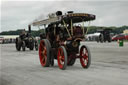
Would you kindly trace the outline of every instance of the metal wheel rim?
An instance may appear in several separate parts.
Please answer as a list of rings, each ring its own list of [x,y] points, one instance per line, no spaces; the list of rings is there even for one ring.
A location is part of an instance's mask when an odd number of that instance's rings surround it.
[[[80,54],[81,58],[80,59],[81,65],[85,68],[87,66],[88,62],[88,56],[89,56],[87,48],[83,46],[82,48],[81,46]]]

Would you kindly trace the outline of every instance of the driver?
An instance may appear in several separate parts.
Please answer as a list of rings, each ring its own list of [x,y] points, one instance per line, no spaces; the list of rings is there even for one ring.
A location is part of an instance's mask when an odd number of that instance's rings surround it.
[[[27,36],[26,30],[25,32],[25,29],[21,32],[20,37],[22,40]]]

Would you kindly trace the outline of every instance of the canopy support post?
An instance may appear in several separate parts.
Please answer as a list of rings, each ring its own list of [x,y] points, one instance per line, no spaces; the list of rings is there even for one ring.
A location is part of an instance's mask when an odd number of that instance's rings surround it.
[[[63,21],[63,22],[68,33],[68,34],[70,37],[71,39],[71,34],[70,33],[64,20]]]
[[[71,20],[71,33],[73,37],[73,27],[72,18]]]
[[[88,30],[90,26],[90,20],[89,23],[85,34],[87,34]]]

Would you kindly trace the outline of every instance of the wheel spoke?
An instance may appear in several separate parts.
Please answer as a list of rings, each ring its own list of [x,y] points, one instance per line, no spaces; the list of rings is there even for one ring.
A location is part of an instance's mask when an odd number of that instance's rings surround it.
[[[58,51],[58,55],[60,59],[61,58],[60,51]]]
[[[63,65],[64,60],[64,56],[61,54],[64,52],[61,51],[60,59],[60,63]]]
[[[86,56],[88,56],[88,52],[86,51],[85,55],[86,53]]]
[[[45,59],[45,58],[43,55],[42,60],[43,63]]]
[[[64,56],[63,57],[62,55],[61,60],[64,61]]]
[[[61,65],[63,65],[63,61],[61,59],[60,61]]]
[[[61,48],[60,55],[63,56],[63,52]]]
[[[46,55],[47,55],[46,47],[43,51],[43,54]]]
[[[40,43],[40,46],[43,47],[43,43]]]
[[[88,57],[85,53],[83,57],[85,59]]]
[[[82,59],[85,65],[86,62],[84,61],[86,61],[85,58],[82,58]]]
[[[46,63],[47,61],[47,56],[44,56],[45,60]]]
[[[88,58],[86,58],[86,62],[88,63]]]
[[[60,55],[59,55],[59,56],[60,61],[62,56]]]

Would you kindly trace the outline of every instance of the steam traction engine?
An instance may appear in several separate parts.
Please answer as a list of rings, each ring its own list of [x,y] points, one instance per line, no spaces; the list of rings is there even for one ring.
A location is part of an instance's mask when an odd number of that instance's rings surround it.
[[[54,64],[54,59],[57,59],[59,68],[64,70],[68,66],[72,66],[75,62],[75,61],[78,57],[80,60],[80,62],[83,68],[87,68],[90,66],[91,62],[91,55],[89,49],[86,45],[82,45],[81,47],[80,42],[82,41],[83,43],[85,38],[84,37],[86,31],[87,33],[87,29],[85,29],[84,22],[89,21],[95,20],[95,15],[84,13],[74,13],[71,11],[64,15],[63,15],[61,11],[57,11],[56,13],[52,14],[50,14],[48,19],[42,20],[37,20],[37,19],[30,25],[37,26],[44,26],[45,28],[45,36],[42,35],[40,42],[39,51],[39,56],[40,62],[43,67],[47,67],[55,65]],[[80,47],[80,51],[79,49]]]
[[[38,43],[36,39],[31,35],[31,28],[29,24],[28,28],[28,32],[24,32],[26,31],[24,29],[21,34],[20,33],[19,37],[16,38],[16,42],[15,43],[17,52],[18,51],[22,50],[21,49],[21,47],[24,52],[26,48],[26,47],[30,49],[31,50],[33,50],[35,46],[35,50],[38,50]]]

